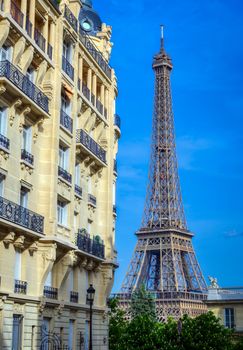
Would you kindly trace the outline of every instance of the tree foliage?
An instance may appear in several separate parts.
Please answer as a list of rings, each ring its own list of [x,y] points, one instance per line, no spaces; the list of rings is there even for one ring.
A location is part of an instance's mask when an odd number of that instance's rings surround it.
[[[132,317],[133,318],[134,318],[141,315],[146,315],[155,320],[156,318],[155,301],[153,296],[150,292],[146,291],[145,286],[141,285],[142,286],[138,289],[133,293],[132,293],[130,310]]]
[[[243,350],[243,341],[237,342],[233,340],[233,334],[231,330],[224,328],[212,312],[201,315],[195,318],[191,318],[185,315],[181,321],[181,332],[178,331],[178,324],[175,320],[170,319],[165,323],[161,323],[157,322],[152,311],[150,314],[152,307],[147,314],[141,306],[144,302],[144,299],[139,301],[139,307],[132,306],[133,315],[130,321],[125,320],[125,312],[119,309],[117,300],[113,299],[110,304],[111,309],[110,316],[109,341],[109,349],[112,350]],[[144,303],[146,307],[151,304]]]

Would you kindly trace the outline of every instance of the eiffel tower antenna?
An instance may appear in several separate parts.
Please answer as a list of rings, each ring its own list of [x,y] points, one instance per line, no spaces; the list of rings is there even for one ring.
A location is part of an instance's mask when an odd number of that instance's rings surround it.
[[[121,292],[118,296],[120,300],[120,306],[127,310],[132,292],[143,284],[147,290],[153,293],[156,301],[157,318],[162,321],[171,316],[178,319],[184,314],[195,316],[207,311],[203,301],[206,297],[207,287],[205,282],[192,245],[192,234],[187,228],[182,200],[178,171],[172,105],[170,75],[173,68],[171,59],[164,50],[164,27],[161,25],[161,45],[160,52],[154,57],[152,65],[155,75],[154,109],[150,163],[147,190],[141,228],[136,233],[138,239],[133,256],[121,288]]]

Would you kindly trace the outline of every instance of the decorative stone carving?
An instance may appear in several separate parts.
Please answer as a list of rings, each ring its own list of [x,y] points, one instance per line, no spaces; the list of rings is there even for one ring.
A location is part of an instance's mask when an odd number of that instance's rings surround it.
[[[6,248],[8,248],[10,243],[13,243],[15,237],[15,233],[13,232],[8,233],[5,237],[4,236],[3,242]]]
[[[21,236],[18,236],[14,242],[13,244],[16,249],[23,250],[24,248],[24,244],[25,238],[22,234]]]
[[[62,314],[64,310],[65,305],[64,302],[61,302],[56,309],[56,313],[59,318]]]
[[[9,34],[10,26],[10,22],[6,19],[2,20],[1,19],[0,26],[0,48],[2,47],[6,40]]]
[[[83,101],[81,97],[79,97],[77,103],[77,114],[79,118],[82,114],[82,105]]]
[[[13,63],[16,67],[18,65],[21,58],[25,49],[26,40],[22,35],[18,40],[14,46],[13,55]]]
[[[19,129],[20,133],[23,131],[23,127],[25,123],[25,119],[27,115],[31,112],[31,108],[28,104],[27,106],[25,106],[23,110],[21,112],[20,116],[20,120]]]
[[[83,258],[80,262],[80,268],[83,269],[81,268],[86,268],[88,260],[87,262],[87,258]]]
[[[33,256],[34,252],[38,251],[38,242],[33,242],[29,247],[28,249],[31,256]]]
[[[22,69],[23,74],[26,74],[27,70],[29,67],[33,59],[34,51],[34,49],[32,45],[30,45],[24,52],[21,57],[20,61],[20,65]]]
[[[39,312],[42,314],[46,306],[46,301],[45,297],[42,297],[40,300],[39,308]]]
[[[12,126],[15,118],[15,116],[17,112],[16,110],[22,105],[22,100],[19,98],[14,101],[9,109],[9,120],[10,126]]]
[[[47,61],[43,60],[39,66],[37,73],[36,81],[36,85],[38,86],[41,86],[47,70]]]
[[[5,297],[4,295],[0,300],[0,310],[3,310],[4,309],[4,305],[7,299],[6,295]]]
[[[24,304],[20,304],[14,303],[13,306],[13,310],[15,313],[22,314],[24,313],[24,306],[25,308]]]
[[[215,289],[220,288],[218,284],[217,278],[209,276],[208,278],[210,282],[210,284],[209,288]]]
[[[71,250],[73,251],[71,251],[66,254],[62,260],[62,264],[65,266],[73,267],[76,263],[77,261],[77,257],[75,251]]]
[[[94,266],[94,264],[93,260],[89,260],[86,266],[86,268],[88,271],[92,271]]]
[[[0,83],[0,95],[6,92],[6,87],[4,83]]]
[[[50,245],[49,245],[45,248],[47,248],[42,254],[42,256],[44,260],[44,262],[48,261],[49,263],[49,261],[54,262],[56,259],[56,254],[57,244],[55,243]]]
[[[33,168],[34,170],[33,166],[32,166],[28,163],[24,162],[26,161],[21,160],[21,170],[25,173],[22,177],[26,180],[28,176],[27,174],[31,175],[33,172]]]

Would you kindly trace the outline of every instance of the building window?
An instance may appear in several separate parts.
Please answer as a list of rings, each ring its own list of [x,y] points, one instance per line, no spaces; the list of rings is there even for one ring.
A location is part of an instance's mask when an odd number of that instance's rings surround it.
[[[0,107],[0,134],[4,136],[6,136],[6,131],[7,121],[6,123],[7,117],[6,108]]]
[[[47,336],[50,331],[51,322],[51,318],[47,317],[43,317],[41,329],[41,336],[42,340],[46,339]],[[46,350],[50,349],[49,348],[49,342],[48,344],[44,343],[41,347],[41,349]]]
[[[27,70],[26,75],[29,80],[33,83],[34,81],[34,77],[35,71],[33,67],[29,67]]]
[[[3,197],[4,191],[4,187],[5,175],[0,173],[0,196]]]
[[[70,319],[69,322],[69,327],[68,342],[68,348],[70,349],[74,349],[74,329],[75,321]]]
[[[68,148],[61,145],[59,147],[59,167],[60,167],[65,170],[67,171],[68,169],[68,162],[69,154],[69,150]]]
[[[61,101],[61,107],[62,111],[63,111],[68,115],[70,116],[71,112],[71,105],[70,101],[67,97],[66,94],[62,94]]]
[[[29,189],[26,188],[22,186],[20,192],[20,206],[25,207],[23,208],[27,208],[28,205],[28,201]]]
[[[11,60],[11,47],[8,47],[6,46],[4,44],[0,50],[0,61]]]
[[[58,224],[59,224],[67,226],[67,212],[68,206],[67,202],[59,200],[58,199],[57,206],[57,214]]]
[[[68,62],[71,62],[72,58],[72,46],[71,42],[65,41],[63,43],[63,55]]]
[[[21,315],[14,314],[13,316],[13,320],[12,337],[12,350],[18,350],[22,349],[22,324],[23,316]]]
[[[230,328],[234,328],[235,326],[235,320],[234,309],[232,308],[225,308],[225,327]]]
[[[22,259],[21,251],[17,250],[15,252],[15,269],[14,276],[15,280],[21,280],[22,261],[20,260],[22,260],[21,257]]]
[[[80,186],[80,165],[79,163],[75,165],[75,185]]]
[[[52,287],[52,269],[48,274],[45,282],[45,286]]]
[[[22,149],[23,149],[28,152],[31,153],[32,136],[32,131],[30,126],[26,126],[26,124],[23,128],[23,132],[22,145]]]

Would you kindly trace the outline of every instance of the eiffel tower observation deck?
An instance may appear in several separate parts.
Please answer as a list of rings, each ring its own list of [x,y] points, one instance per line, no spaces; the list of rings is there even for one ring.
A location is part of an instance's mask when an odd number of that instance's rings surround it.
[[[178,172],[174,128],[174,120],[172,106],[170,75],[173,67],[171,59],[164,50],[164,42],[163,27],[161,27],[161,43],[160,52],[154,57],[152,66],[155,74],[155,84],[154,107],[151,153],[147,192],[141,228],[136,232],[137,242],[129,267],[121,288],[121,292],[117,294],[121,307],[128,311],[131,294],[142,285],[153,294],[156,302],[156,311],[158,320],[163,321],[171,316],[178,320],[183,314],[196,316],[207,311],[203,301],[207,298],[207,287],[195,254],[192,244],[193,235],[187,228],[182,199]]]

